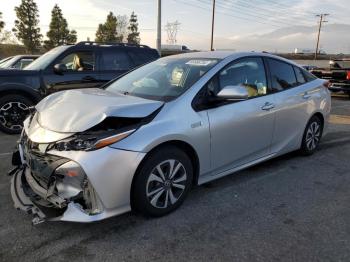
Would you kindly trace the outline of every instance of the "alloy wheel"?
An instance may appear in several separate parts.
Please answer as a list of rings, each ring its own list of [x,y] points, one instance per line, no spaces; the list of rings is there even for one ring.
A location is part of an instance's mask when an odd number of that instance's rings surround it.
[[[160,208],[167,208],[172,205],[176,203],[184,192],[186,188],[187,176],[186,170],[181,162],[173,159],[169,159],[162,162],[155,167],[150,174],[147,181],[146,186],[146,192],[147,198],[149,202],[153,207]]]
[[[7,128],[14,131],[21,130],[23,126],[23,122],[28,114],[28,106],[23,103],[19,102],[6,102],[0,109],[0,124],[6,128]]]
[[[311,151],[315,149],[317,146],[320,140],[321,134],[321,127],[319,123],[315,121],[311,123],[307,131],[305,139],[306,145],[308,149],[309,150]]]

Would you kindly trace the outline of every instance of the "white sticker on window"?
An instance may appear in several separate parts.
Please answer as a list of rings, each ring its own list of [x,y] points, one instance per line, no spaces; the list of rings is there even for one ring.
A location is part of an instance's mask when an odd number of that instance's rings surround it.
[[[186,63],[187,65],[200,66],[206,66],[210,64],[211,62],[212,64],[212,60],[191,60]]]

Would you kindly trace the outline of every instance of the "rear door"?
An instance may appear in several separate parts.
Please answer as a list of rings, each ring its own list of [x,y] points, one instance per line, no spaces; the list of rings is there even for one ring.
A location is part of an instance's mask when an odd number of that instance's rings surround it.
[[[274,96],[269,92],[263,59],[259,57],[249,57],[235,61],[228,65],[215,76],[208,85],[209,92],[216,94],[224,87],[230,85],[241,85],[245,87],[250,95],[248,100],[237,102],[233,102],[216,106],[207,110],[210,125],[211,143],[211,151],[212,167],[215,173],[222,172],[253,161],[268,155],[273,133],[275,113],[274,112]]]
[[[269,58],[265,58],[269,67],[272,88],[275,96],[275,101],[276,117],[275,128],[271,148],[272,153],[279,152],[285,152],[294,150],[300,147],[300,142],[306,125],[310,117],[310,112],[313,111],[312,107],[313,99],[317,93],[312,84],[307,81],[302,69],[286,62],[277,59]]]
[[[109,50],[105,50],[101,49],[100,56],[100,80],[105,83],[127,72],[136,66],[135,65],[126,51],[126,49],[117,49],[109,48]]]

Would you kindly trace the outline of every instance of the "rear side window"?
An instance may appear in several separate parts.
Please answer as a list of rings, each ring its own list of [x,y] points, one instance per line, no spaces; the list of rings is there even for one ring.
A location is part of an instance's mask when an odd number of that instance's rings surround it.
[[[302,72],[306,80],[306,82],[309,82],[314,80],[318,78],[317,77],[311,73],[305,70],[302,70]]]
[[[294,67],[295,73],[297,80],[298,84],[303,84],[307,82],[301,69],[297,67]]]
[[[150,52],[133,52],[131,51],[127,54],[129,54],[133,61],[137,66],[145,64],[155,60],[159,58],[158,57],[157,55]]]
[[[107,52],[103,52],[101,58],[101,70],[130,70],[133,66],[131,59],[126,52],[120,51],[109,51]]]
[[[297,85],[297,82],[295,74],[293,68],[293,66],[288,64],[284,62],[273,59],[267,59],[270,70],[272,81],[272,89],[275,91],[282,91],[288,89]]]

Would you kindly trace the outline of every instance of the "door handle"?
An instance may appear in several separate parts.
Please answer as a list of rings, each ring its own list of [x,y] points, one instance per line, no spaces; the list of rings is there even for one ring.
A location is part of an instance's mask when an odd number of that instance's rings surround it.
[[[86,76],[81,79],[84,81],[92,81],[96,80],[94,77],[90,76]]]
[[[305,92],[302,97],[305,99],[308,99],[312,96],[307,92]]]
[[[267,102],[260,108],[263,110],[268,111],[274,108],[275,106],[273,103]]]

